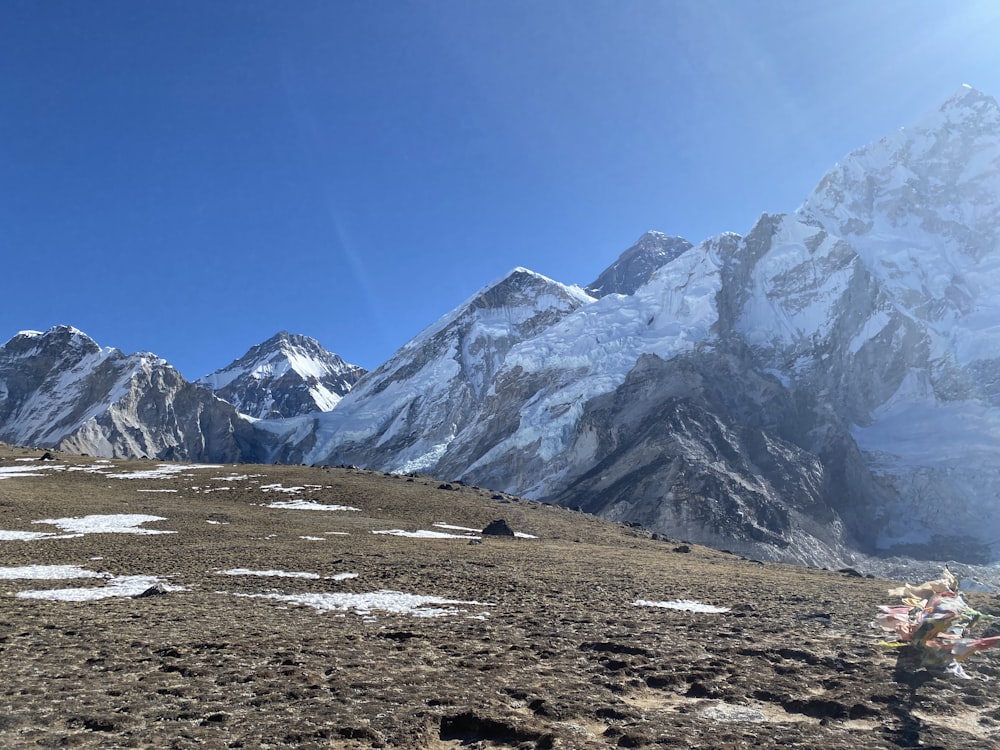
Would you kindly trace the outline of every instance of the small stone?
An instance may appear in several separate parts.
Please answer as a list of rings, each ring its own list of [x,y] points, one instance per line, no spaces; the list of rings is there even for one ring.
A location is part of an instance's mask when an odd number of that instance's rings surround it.
[[[167,589],[161,584],[157,583],[132,597],[136,599],[164,595],[167,593]]]

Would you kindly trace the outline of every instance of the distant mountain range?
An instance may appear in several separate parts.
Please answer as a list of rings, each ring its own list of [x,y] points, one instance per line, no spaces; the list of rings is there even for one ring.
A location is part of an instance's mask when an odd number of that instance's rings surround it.
[[[289,417],[332,409],[364,372],[363,368],[348,364],[310,338],[281,332],[224,368],[191,383],[164,360],[150,353],[126,355],[113,348],[103,348],[82,332],[70,326],[58,326],[46,332],[22,331],[0,348],[0,440],[25,445],[35,445],[94,455],[211,461],[259,461],[264,452],[253,424],[257,419]]]
[[[412,340],[368,374],[305,338],[281,332],[227,367],[191,384],[157,356],[104,349],[72,327],[18,334],[0,349],[0,440],[97,454],[194,460],[356,464],[391,472],[424,472],[573,507],[663,533],[764,558],[837,566],[859,550],[984,563],[1000,558],[1000,108],[993,98],[966,86],[911,125],[844,157],[794,213],[762,216],[746,236],[724,233],[698,244],[650,231],[586,287],[567,286],[520,267],[488,286]]]

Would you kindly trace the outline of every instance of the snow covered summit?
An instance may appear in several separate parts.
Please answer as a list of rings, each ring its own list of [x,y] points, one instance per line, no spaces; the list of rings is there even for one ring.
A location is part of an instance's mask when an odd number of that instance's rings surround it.
[[[585,288],[593,297],[602,297],[609,294],[631,294],[648,281],[654,272],[693,247],[692,243],[681,237],[672,237],[659,232],[649,231],[644,234],[634,245],[624,252],[615,263],[610,266],[596,279]]]
[[[259,419],[289,417],[332,410],[366,371],[362,367],[349,364],[340,357],[322,347],[314,338],[282,331],[264,342],[251,348],[245,355],[223,368],[195,381],[236,407],[240,412]]]

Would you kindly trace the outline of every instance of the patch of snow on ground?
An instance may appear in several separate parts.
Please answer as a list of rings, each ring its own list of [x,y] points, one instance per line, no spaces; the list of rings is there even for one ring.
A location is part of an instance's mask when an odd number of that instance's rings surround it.
[[[54,525],[69,533],[79,535],[91,533],[117,533],[150,535],[157,534],[172,534],[176,531],[140,528],[143,523],[168,520],[163,517],[143,514],[108,514],[66,518],[37,520],[31,523]]]
[[[67,472],[78,472],[98,474],[105,474],[105,467],[93,465],[94,466],[68,466],[64,467]]]
[[[46,470],[50,468],[49,466],[12,466],[10,467],[0,467],[0,480],[14,477],[39,476],[38,472]]]
[[[705,613],[720,613],[729,612],[730,608],[716,606],[702,603],[695,600],[674,600],[657,602],[645,600],[638,600],[633,603],[633,606],[655,607],[685,611]]]
[[[133,597],[139,595],[155,585],[160,585],[165,591],[184,591],[185,587],[166,585],[161,578],[153,576],[122,576],[109,579],[105,587],[76,588],[22,591],[15,595],[19,598],[74,602],[91,601],[115,597]]]
[[[146,493],[175,493],[179,491],[176,489],[138,489],[137,492]]]
[[[159,464],[155,469],[132,471],[134,472],[115,473],[107,474],[108,477],[122,479],[146,479],[169,478],[184,472],[199,469],[215,469],[224,468],[220,465],[200,464],[190,464],[186,465],[174,464]]]
[[[305,535],[300,535],[299,538],[303,540],[312,541],[326,541],[325,537],[320,537]]]
[[[261,491],[266,493],[272,491],[290,494],[296,494],[304,491],[305,487],[302,486],[286,487],[279,483],[274,484],[260,485]]]
[[[409,531],[398,529],[391,529],[389,530],[373,530],[371,533],[378,535],[387,535],[413,538],[434,539],[481,539],[480,535],[461,535],[427,530]]]
[[[18,580],[22,579],[39,580],[59,580],[79,578],[109,578],[110,574],[94,572],[74,565],[30,565],[28,566],[0,567],[0,579],[7,580]]]
[[[327,511],[360,511],[360,509],[352,506],[336,505],[329,505],[307,500],[293,500],[291,501],[280,501],[269,504],[264,507],[280,509],[306,510]]]
[[[767,721],[767,715],[760,709],[755,707],[729,704],[722,702],[700,709],[699,714],[704,718],[714,721],[726,723],[762,723]]]
[[[460,526],[443,523],[433,523],[432,525],[437,528],[472,532],[476,534],[480,534],[481,530],[468,527],[464,527]],[[520,532],[514,532],[515,537],[522,538],[527,538],[534,539],[538,538],[537,536]]]
[[[318,579],[321,577],[316,573],[275,570],[254,570],[242,568],[235,568],[231,569],[217,571],[217,574],[235,576],[285,577],[292,578],[299,578]]]
[[[369,618],[373,611],[378,611],[426,618],[458,615],[468,611],[454,606],[443,606],[431,607],[427,605],[470,605],[480,607],[488,607],[494,605],[470,600],[453,600],[439,597],[415,595],[391,590],[382,590],[373,592],[357,594],[344,593],[306,594],[233,594],[241,597],[269,599],[312,607],[320,612],[352,612]]]
[[[0,541],[30,541],[42,539],[67,538],[78,536],[74,534],[62,535],[46,532],[20,531],[8,530],[0,530]]]

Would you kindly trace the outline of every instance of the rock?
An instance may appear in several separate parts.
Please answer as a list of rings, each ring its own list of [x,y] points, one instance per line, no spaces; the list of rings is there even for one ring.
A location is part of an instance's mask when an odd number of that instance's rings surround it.
[[[133,596],[132,598],[137,599],[163,595],[167,594],[167,589],[162,584],[158,583]]]
[[[491,522],[480,532],[485,536],[505,536],[514,537],[515,533],[509,526],[504,519],[499,519]]]

